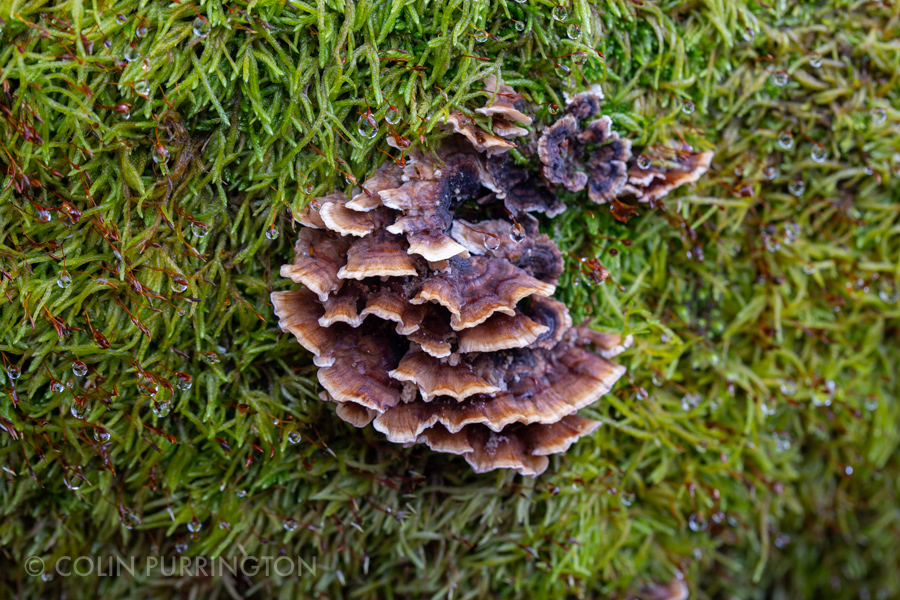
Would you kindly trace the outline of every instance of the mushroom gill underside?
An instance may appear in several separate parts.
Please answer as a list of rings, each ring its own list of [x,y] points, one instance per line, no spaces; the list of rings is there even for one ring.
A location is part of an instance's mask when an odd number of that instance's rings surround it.
[[[612,360],[631,340],[573,325],[566,306],[552,297],[563,268],[563,256],[550,238],[540,233],[531,211],[553,216],[566,208],[556,199],[554,178],[522,170],[504,156],[507,145],[482,142],[492,137],[460,114],[445,121],[457,131],[435,155],[410,150],[402,166],[389,162],[369,177],[350,198],[338,192],[313,200],[297,219],[302,223],[292,264],[282,266],[281,274],[304,287],[271,294],[279,325],[313,355],[324,400],[336,403],[338,416],[357,427],[372,425],[390,441],[406,445],[420,443],[436,451],[462,455],[477,473],[509,467],[524,475],[536,476],[548,468],[548,455],[565,452],[576,440],[595,431],[601,424],[575,414],[608,393],[626,369]],[[507,93],[480,113],[528,125],[519,115],[523,104]],[[625,181],[628,155],[609,153]],[[560,149],[550,146],[559,162],[549,175],[564,174],[566,165]],[[575,117],[569,115],[565,132],[558,128],[553,135],[577,135]],[[600,134],[612,138],[606,119],[594,126]],[[659,188],[662,176],[651,181]]]

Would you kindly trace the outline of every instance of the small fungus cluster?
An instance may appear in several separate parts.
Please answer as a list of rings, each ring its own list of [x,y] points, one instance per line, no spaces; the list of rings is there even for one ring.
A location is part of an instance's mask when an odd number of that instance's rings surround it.
[[[598,114],[600,103],[596,94],[580,94],[568,105],[567,115],[545,130],[538,142],[526,137],[519,149],[527,154],[535,147],[544,166],[542,174],[515,165],[507,151],[517,146],[508,139],[528,134],[527,101],[494,78],[485,82],[493,101],[476,112],[491,119],[492,133],[481,128],[472,117],[452,112],[443,123],[454,132],[434,154],[412,149],[401,165],[387,162],[348,197],[339,192],[315,199],[297,217],[301,224],[293,263],[283,266],[280,273],[304,287],[271,295],[279,324],[313,354],[325,400],[337,403],[337,415],[359,428],[371,423],[392,442],[404,444],[424,443],[434,450],[462,455],[478,473],[505,467],[534,477],[548,468],[548,455],[565,452],[575,440],[596,430],[601,423],[574,414],[609,392],[626,368],[610,360],[626,348],[630,340],[574,325],[565,305],[551,297],[564,267],[562,255],[551,239],[540,232],[533,211],[552,217],[566,210],[554,191],[556,183],[573,190],[588,187],[591,198],[599,202],[621,193],[651,198],[680,177],[678,168],[632,171],[630,142],[613,133],[607,116],[579,125]],[[709,160],[693,156],[688,160],[708,165]]]

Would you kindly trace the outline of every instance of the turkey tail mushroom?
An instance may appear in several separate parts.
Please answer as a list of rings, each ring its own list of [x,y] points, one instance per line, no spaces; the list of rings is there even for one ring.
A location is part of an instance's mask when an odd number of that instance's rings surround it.
[[[394,444],[422,443],[435,451],[461,455],[478,474],[503,467],[534,477],[549,467],[548,455],[565,453],[576,440],[597,430],[601,423],[577,416],[577,411],[599,401],[626,372],[612,359],[631,345],[629,336],[594,331],[583,325],[574,327],[567,306],[552,297],[563,270],[563,254],[531,213],[541,212],[546,220],[566,210],[553,189],[585,190],[595,202],[607,202],[622,192],[650,200],[698,177],[709,167],[711,154],[682,156],[646,169],[631,167],[631,142],[614,133],[611,119],[599,115],[602,96],[592,91],[568,98],[567,114],[537,136],[524,138],[519,151],[526,156],[536,151],[542,168],[538,173],[512,160],[506,152],[515,145],[501,137],[526,132],[519,126],[532,124],[526,99],[493,77],[484,82],[490,101],[475,113],[493,121],[494,136],[462,113],[449,113],[445,123],[455,131],[435,153],[409,148],[403,166],[387,162],[347,197],[338,192],[313,200],[297,217],[302,224],[293,261],[280,272],[304,288],[271,294],[279,325],[313,355],[324,400],[337,404],[337,416],[356,427],[372,426]]]

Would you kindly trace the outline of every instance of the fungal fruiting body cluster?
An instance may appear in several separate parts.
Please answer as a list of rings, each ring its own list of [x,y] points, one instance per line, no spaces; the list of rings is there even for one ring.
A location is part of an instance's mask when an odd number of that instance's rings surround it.
[[[553,191],[555,179],[516,165],[506,152],[515,145],[504,138],[526,134],[531,120],[524,112],[524,99],[493,79],[485,83],[495,94],[492,104],[477,111],[491,119],[493,135],[459,112],[444,121],[455,133],[433,155],[412,149],[402,166],[387,162],[348,197],[338,192],[314,199],[298,217],[301,223],[293,264],[284,265],[280,273],[304,287],[271,295],[279,324],[313,354],[325,400],[337,403],[337,415],[360,428],[371,423],[392,442],[404,444],[424,443],[434,450],[462,455],[478,473],[505,467],[533,477],[547,469],[549,454],[565,452],[575,440],[596,430],[600,423],[574,414],[606,394],[626,370],[610,360],[628,345],[622,337],[574,325],[565,305],[552,298],[564,261],[554,242],[540,232],[531,211],[553,216],[566,209]],[[562,156],[586,144],[567,142],[553,126],[544,135],[556,136],[549,145],[542,137],[540,154],[561,162],[549,168],[554,173],[574,170],[578,157]],[[593,171],[584,181],[587,186],[598,177]]]

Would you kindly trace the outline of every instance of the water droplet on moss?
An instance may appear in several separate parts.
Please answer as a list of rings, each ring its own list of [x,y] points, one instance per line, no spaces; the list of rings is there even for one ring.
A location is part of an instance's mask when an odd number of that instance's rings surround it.
[[[205,358],[208,364],[216,364],[219,362],[219,358],[217,354],[213,352],[210,352],[205,354]]]
[[[693,113],[695,109],[695,104],[689,101],[685,101],[682,105],[682,113],[689,115]]]
[[[587,62],[588,56],[587,52],[582,51],[578,51],[571,54],[572,63],[578,66],[584,66]]]
[[[636,162],[638,167],[643,170],[649,169],[651,165],[651,160],[646,154],[642,154],[637,157]]]
[[[117,24],[122,25],[127,21],[127,17],[125,15],[121,14],[117,14],[116,16],[116,20]]]
[[[400,112],[396,107],[390,106],[385,113],[384,120],[391,125],[395,125],[400,122],[401,118]]]
[[[369,113],[361,115],[358,120],[358,128],[357,130],[359,135],[365,138],[370,139],[374,138],[378,132],[378,126],[373,116]]]
[[[265,237],[270,240],[276,240],[279,236],[279,231],[274,224],[268,228],[265,234]]]
[[[149,80],[145,79],[134,82],[134,89],[137,94],[141,96],[147,96],[151,89]]]
[[[98,429],[94,429],[94,432],[93,432],[95,440],[99,442],[107,442],[110,438],[110,433],[105,429],[100,428]]]
[[[83,362],[77,361],[73,363],[72,368],[73,374],[76,376],[83,376],[87,373],[88,369],[86,365]]]
[[[295,531],[299,527],[299,523],[293,518],[288,518],[283,521],[283,527],[286,531],[291,532]]]
[[[177,275],[172,277],[170,284],[172,291],[176,293],[181,293],[185,291],[188,287],[188,283],[186,279],[179,275]]]
[[[9,365],[6,370],[7,375],[11,381],[17,380],[21,375],[21,371],[18,366],[14,365]]]
[[[690,529],[695,532],[701,532],[707,530],[707,522],[702,516],[697,513],[692,513],[688,520],[688,524]]]
[[[789,183],[788,187],[788,191],[793,195],[799,197],[804,193],[805,189],[805,182],[800,178],[796,178]]]
[[[287,441],[291,444],[298,444],[302,439],[300,434],[296,431],[292,431],[287,434]]]
[[[771,75],[771,80],[774,85],[778,87],[784,87],[789,81],[790,77],[786,72],[782,71],[777,71]]]
[[[516,31],[521,32],[525,30],[526,25],[524,22],[516,20],[515,22],[514,20],[514,26],[516,30]]]
[[[812,67],[817,69],[821,67],[822,63],[822,58],[820,54],[815,52],[810,55],[809,59],[809,63]]]
[[[200,521],[194,516],[187,524],[187,528],[190,532],[194,533],[198,532],[202,529],[202,525]]]
[[[560,5],[556,5],[552,10],[551,14],[554,20],[562,22],[566,20],[568,13],[566,8]]]
[[[870,115],[873,123],[877,125],[881,124],[885,122],[887,117],[886,109],[879,107],[871,108]]]
[[[211,27],[208,21],[202,16],[197,16],[194,20],[192,24],[192,32],[194,36],[201,39],[207,37],[210,32]]]
[[[209,233],[210,227],[202,223],[196,222],[191,222],[191,230],[194,235],[199,238],[205,238]]]
[[[60,393],[64,391],[66,387],[61,383],[63,382],[55,381],[51,384],[50,388],[53,393]]]
[[[788,132],[782,132],[778,134],[777,142],[779,146],[783,149],[787,150],[793,147],[794,142],[792,134]]]
[[[568,66],[561,64],[555,64],[555,71],[558,76],[563,78],[567,78],[571,74],[571,70]]]
[[[164,418],[171,413],[171,404],[167,401],[162,401],[158,402],[154,402],[152,407],[152,411],[155,416],[159,418]]]
[[[548,106],[548,111],[550,115],[556,115],[559,111],[559,106],[555,103],[550,103]]]
[[[474,39],[477,43],[483,43],[487,41],[488,37],[485,33],[481,32],[477,32],[479,33],[475,34]]]
[[[192,386],[192,377],[185,373],[177,373],[175,380],[175,386],[178,390],[185,391],[190,390]]]
[[[683,396],[681,403],[682,409],[685,411],[690,411],[695,409],[699,406],[701,402],[701,398],[698,394],[694,393],[688,393]]]
[[[70,413],[74,418],[83,420],[87,415],[90,411],[90,405],[86,402],[80,402],[76,401],[70,408]]]
[[[743,30],[742,35],[744,40],[749,42],[754,40],[756,33],[751,27],[747,27]]]
[[[793,396],[797,390],[795,381],[792,379],[786,379],[781,382],[780,386],[780,390],[784,395],[789,396]]]
[[[485,234],[483,237],[483,244],[486,249],[493,251],[498,249],[500,245],[499,239],[495,236],[491,234]]]
[[[65,289],[69,288],[71,284],[71,279],[67,271],[63,270],[59,275],[56,281],[57,284],[60,288]]]
[[[126,62],[130,63],[136,60],[140,55],[139,51],[135,46],[129,45],[124,48],[123,54],[123,58]]]
[[[817,144],[812,146],[810,153],[811,158],[814,162],[818,163],[822,163],[826,160],[828,155],[827,151],[824,146],[823,146]]]
[[[632,506],[636,498],[635,494],[633,492],[629,492],[625,491],[620,496],[620,500],[623,505],[627,507]]]
[[[567,37],[572,40],[578,40],[581,36],[581,29],[579,25],[575,24],[570,24],[567,28]]]

